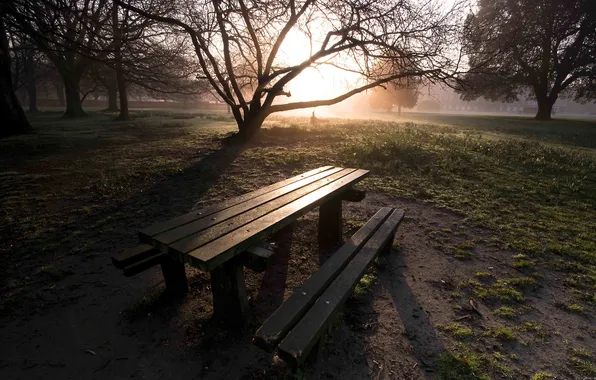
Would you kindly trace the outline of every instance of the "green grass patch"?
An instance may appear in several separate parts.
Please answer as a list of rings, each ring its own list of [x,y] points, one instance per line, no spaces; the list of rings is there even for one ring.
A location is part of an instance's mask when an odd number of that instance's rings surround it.
[[[538,372],[532,376],[531,380],[549,380],[556,379],[556,378],[553,374],[546,372]]]
[[[460,323],[453,323],[451,324],[443,327],[443,331],[444,330],[448,332],[454,337],[459,340],[465,340],[473,337],[474,335],[473,331],[471,328],[462,326]]]
[[[353,293],[354,297],[360,297],[367,293],[371,288],[373,286],[377,279],[375,275],[368,273],[370,274],[365,274],[357,284],[354,289]]]
[[[491,329],[484,332],[483,335],[488,336],[490,336],[500,340],[507,341],[513,341],[517,339],[517,337],[515,333],[512,329],[508,327],[503,326],[497,328]]]
[[[463,354],[455,354],[447,353],[440,356],[436,364],[437,380],[490,380],[489,376],[483,373],[482,368],[482,359],[475,356]]]
[[[499,316],[503,318],[513,319],[514,318],[518,315],[517,311],[514,308],[506,306],[503,306],[493,311],[494,314]]]

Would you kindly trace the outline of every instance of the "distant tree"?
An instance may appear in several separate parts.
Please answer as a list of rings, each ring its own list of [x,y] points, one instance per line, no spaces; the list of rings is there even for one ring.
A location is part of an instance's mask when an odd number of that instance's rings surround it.
[[[418,104],[417,110],[421,111],[430,112],[439,112],[441,109],[441,105],[437,100],[431,99],[427,99],[422,101]]]
[[[478,10],[467,17],[465,25],[464,44],[469,57],[470,71],[463,79],[465,84],[459,88],[463,100],[473,100],[481,96],[488,100],[515,101],[520,97],[531,93],[538,103],[537,120],[550,120],[553,107],[559,96],[568,93],[580,101],[596,97],[596,0],[478,0]]]
[[[398,115],[401,116],[401,108],[412,108],[416,106],[419,96],[418,83],[413,80],[403,80],[391,82],[384,86],[380,86],[372,90],[369,100],[372,107],[377,108],[384,109],[390,112],[395,106],[398,107]]]
[[[75,117],[84,116],[81,101],[80,81],[83,75],[93,60],[105,58],[110,51],[106,46],[110,43],[103,38],[100,32],[110,17],[107,5],[107,0],[86,1],[74,0],[11,0],[7,6],[8,13],[7,22],[15,29],[28,36],[56,67],[62,78],[66,97],[66,110],[64,116],[69,117]]]
[[[160,22],[143,16],[125,7],[120,7],[116,1],[111,6],[111,22],[103,34],[112,41],[112,52],[104,62],[114,69],[120,104],[120,112],[119,119],[124,120],[128,118],[128,110],[127,87],[134,85],[145,88],[149,93],[158,94],[184,94],[191,95],[203,92],[205,88],[196,78],[200,71],[195,63],[188,57],[186,52],[192,49],[186,38],[170,32],[164,29]]]
[[[114,0],[122,6],[150,19],[159,21],[176,33],[182,31],[190,37],[203,76],[217,96],[229,105],[242,135],[249,136],[259,129],[266,117],[273,113],[298,109],[333,105],[361,92],[400,78],[413,77],[424,77],[437,81],[445,81],[453,75],[458,61],[457,51],[453,55],[459,30],[458,3],[452,9],[443,11],[431,2],[420,2],[413,0],[388,1],[352,0],[339,1],[331,0],[220,0],[191,2],[180,0],[162,2],[149,0]],[[307,69],[329,65],[361,76],[354,88],[334,98],[282,103],[281,99],[292,96],[284,87]],[[282,45],[290,32],[310,36],[311,51],[298,62],[286,62],[280,53]],[[378,76],[370,69],[379,64],[392,66],[391,74]]]
[[[11,58],[9,52],[8,33],[4,21],[4,6],[0,3],[0,115],[2,115],[2,120],[0,130],[0,137],[4,137],[16,134],[29,133],[32,129],[16,96],[13,84],[13,79],[11,69]]]

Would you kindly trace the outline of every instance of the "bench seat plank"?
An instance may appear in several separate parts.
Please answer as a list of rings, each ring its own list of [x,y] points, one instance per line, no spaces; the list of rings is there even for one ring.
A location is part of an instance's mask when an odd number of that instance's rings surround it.
[[[302,366],[310,351],[326,330],[333,315],[340,308],[351,293],[353,288],[364,274],[369,266],[381,250],[391,244],[397,228],[403,217],[403,211],[396,210],[391,215],[373,236],[355,256],[340,274],[325,291],[312,307],[281,342],[278,347],[279,356],[294,367]]]
[[[161,264],[163,259],[167,257],[166,254],[157,252],[151,256],[144,258],[144,259],[134,263],[123,268],[123,273],[126,277],[130,277],[146,270],[156,265]]]
[[[299,217],[328,200],[339,195],[348,188],[366,177],[370,171],[358,169],[350,174],[337,180],[282,207],[246,225],[242,228],[221,237],[192,251],[188,252],[186,257],[191,265],[209,271],[240,253],[249,247],[264,239],[267,235],[275,232],[292,223]]]
[[[337,172],[342,172],[342,168],[333,168],[317,174],[283,187],[274,191],[256,197],[246,202],[231,207],[224,210],[196,220],[161,234],[157,235],[154,239],[165,245],[169,245],[180,240],[216,225],[226,225],[225,221],[264,205],[269,206],[273,204],[280,204],[279,199],[290,199],[297,194],[304,193],[305,189],[309,189],[317,185],[320,187],[324,178],[333,178]]]
[[[354,169],[344,169],[332,175],[285,195],[265,204],[229,219],[227,222],[216,225],[205,231],[200,231],[175,243],[170,246],[172,250],[181,253],[185,253],[191,251],[220,237],[236,230],[249,223],[262,217],[267,214],[284,206],[312,192],[325,186],[329,183],[342,178],[356,170]],[[161,236],[157,236],[156,239],[160,244],[168,245],[161,238]]]
[[[198,210],[161,222],[152,225],[139,231],[139,238],[142,243],[152,243],[152,237],[185,224],[223,210],[225,209],[278,189],[316,174],[323,172],[332,168],[332,166],[324,166],[285,180],[273,184],[234,198],[226,200],[217,204]]]
[[[121,269],[136,262],[144,259],[157,253],[157,250],[153,246],[146,244],[141,244],[129,249],[125,250],[117,256],[112,257],[112,263],[116,268]]]
[[[244,252],[243,263],[244,266],[254,271],[258,272],[262,272],[264,271],[273,264],[275,251],[273,250],[271,245],[266,245],[260,245],[251,247]]]
[[[258,330],[253,339],[253,343],[271,353],[288,332],[303,316],[328,286],[346,266],[352,258],[385,221],[393,209],[388,207],[383,207],[335,253],[309,278],[268,318]]]

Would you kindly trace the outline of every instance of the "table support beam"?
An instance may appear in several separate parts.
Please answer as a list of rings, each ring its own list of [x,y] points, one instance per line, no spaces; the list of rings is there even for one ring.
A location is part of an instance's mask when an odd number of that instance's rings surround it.
[[[243,271],[243,264],[241,256],[237,256],[214,269],[210,272],[213,297],[214,318],[222,320],[229,324],[240,326],[247,320],[249,313],[249,306]]]
[[[342,241],[342,197],[335,197],[322,204],[319,209],[319,228],[318,235],[319,245],[322,247],[329,247]]]
[[[162,255],[164,256],[161,260],[161,267],[167,291],[171,294],[177,296],[184,296],[189,290],[186,276],[184,263],[176,260],[169,255]]]

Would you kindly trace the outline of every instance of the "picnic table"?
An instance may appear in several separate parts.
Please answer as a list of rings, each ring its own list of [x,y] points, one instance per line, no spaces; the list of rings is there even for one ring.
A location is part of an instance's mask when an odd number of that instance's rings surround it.
[[[113,258],[114,265],[122,269],[128,277],[161,263],[167,289],[176,294],[184,294],[188,289],[184,266],[188,264],[210,273],[215,317],[234,323],[245,321],[249,310],[242,267],[255,260],[267,260],[274,252],[262,248],[263,243],[279,230],[293,223],[304,214],[319,207],[319,224],[318,239],[320,244],[328,245],[342,241],[342,200],[359,201],[364,198],[364,192],[356,190],[352,187],[369,175],[367,170],[329,166],[324,166],[262,188],[257,190],[151,226],[139,231],[140,245]]]

